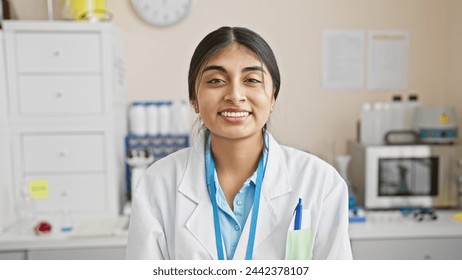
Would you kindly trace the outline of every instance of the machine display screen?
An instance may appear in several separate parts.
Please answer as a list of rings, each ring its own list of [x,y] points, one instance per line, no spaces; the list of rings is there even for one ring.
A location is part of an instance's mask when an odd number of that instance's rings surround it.
[[[379,160],[379,179],[378,196],[438,196],[438,157],[429,157],[427,158],[387,158]]]

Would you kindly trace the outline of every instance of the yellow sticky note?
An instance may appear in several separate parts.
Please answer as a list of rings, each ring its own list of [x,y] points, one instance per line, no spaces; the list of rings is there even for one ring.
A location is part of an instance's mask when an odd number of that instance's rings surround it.
[[[28,182],[29,193],[30,197],[34,199],[44,199],[48,198],[49,194],[48,185],[48,181],[46,180],[32,180]]]

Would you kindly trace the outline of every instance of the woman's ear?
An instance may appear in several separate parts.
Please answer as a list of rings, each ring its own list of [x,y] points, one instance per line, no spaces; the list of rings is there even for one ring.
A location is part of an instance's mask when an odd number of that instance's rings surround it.
[[[273,96],[271,102],[270,112],[273,112],[275,104],[275,99],[273,94]]]
[[[195,113],[199,114],[199,107],[197,103],[197,100],[193,100],[195,101],[192,101],[192,105],[194,109]]]

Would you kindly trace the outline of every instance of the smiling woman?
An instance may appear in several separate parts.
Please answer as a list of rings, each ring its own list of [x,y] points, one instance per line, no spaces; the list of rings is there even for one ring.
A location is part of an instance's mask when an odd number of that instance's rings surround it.
[[[232,139],[245,138],[248,143],[254,147],[263,144],[261,130],[268,119],[274,103],[272,79],[270,75],[265,78],[267,70],[262,67],[258,57],[247,48],[236,43],[232,43],[209,59],[196,82],[196,93],[191,102],[211,134],[212,139],[217,138]],[[212,141],[212,150],[216,142]]]
[[[270,47],[262,37],[253,31],[240,27],[222,27],[210,33],[200,42],[191,59],[189,74],[189,93],[190,103],[203,122],[202,136],[193,147],[175,153],[151,165],[145,173],[147,184],[135,189],[126,258],[145,259],[347,259],[352,258],[348,234],[348,218],[347,189],[345,183],[333,167],[311,154],[279,145],[266,128],[266,124],[275,105],[280,86],[280,75],[275,57]],[[297,223],[293,214],[297,207]]]

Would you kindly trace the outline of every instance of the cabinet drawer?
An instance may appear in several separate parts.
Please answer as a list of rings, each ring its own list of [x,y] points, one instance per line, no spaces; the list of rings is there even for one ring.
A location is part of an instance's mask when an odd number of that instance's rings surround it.
[[[48,198],[44,199],[38,199],[34,200],[34,211],[41,213],[59,213],[63,211],[77,212],[80,211],[89,211],[95,213],[104,211],[107,207],[107,189],[106,191],[107,183],[104,174],[75,174],[49,175],[26,176],[26,180],[27,185],[35,180],[46,180],[48,187]]]
[[[29,251],[28,256],[28,260],[125,260],[125,251],[126,251],[124,246],[119,246],[121,247],[97,248],[60,249],[38,250],[33,250]]]
[[[55,172],[78,171],[104,171],[104,138],[103,134],[95,133],[89,133],[87,134],[55,134],[51,135],[47,134],[39,135],[23,135],[22,139],[23,159],[24,172]]]
[[[19,72],[98,72],[101,70],[100,44],[100,37],[98,33],[63,33],[59,32],[51,33],[29,32],[19,32],[16,34],[17,62],[17,68]]]
[[[26,260],[26,251],[9,251],[1,252],[0,250],[0,260]]]
[[[371,259],[378,260],[409,260],[434,259],[438,260],[453,259],[459,260],[462,259],[462,238],[440,238],[437,237],[433,238],[399,239],[368,240],[352,241],[353,258],[363,260]]]
[[[23,76],[19,77],[19,111],[23,114],[39,114],[43,115],[56,114],[77,114],[98,113],[102,112],[102,96],[101,79],[99,75],[77,76]]]

